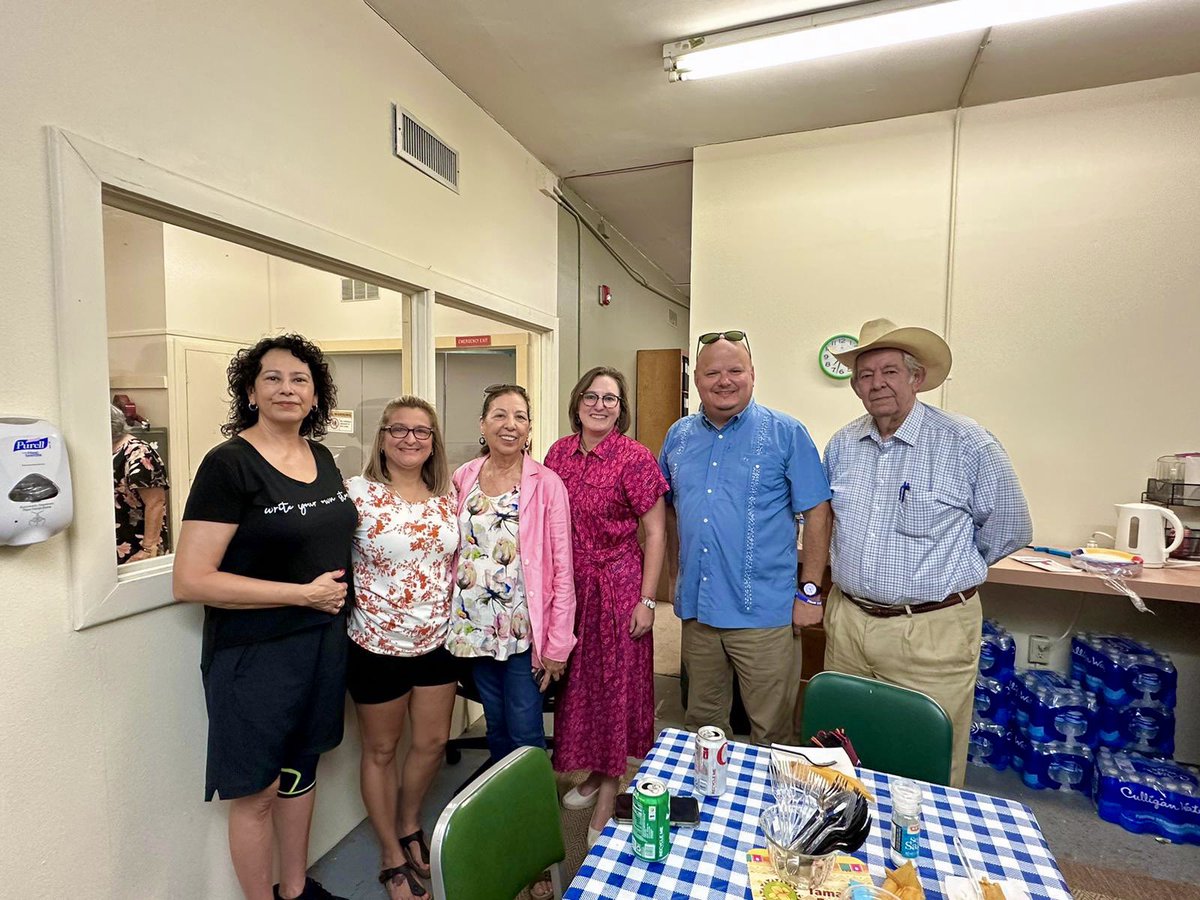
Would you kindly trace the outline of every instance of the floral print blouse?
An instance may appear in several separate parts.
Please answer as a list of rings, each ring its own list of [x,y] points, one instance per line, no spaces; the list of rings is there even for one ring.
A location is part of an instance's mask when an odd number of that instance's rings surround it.
[[[458,657],[492,657],[501,661],[528,650],[532,645],[530,621],[520,563],[518,532],[519,510],[519,487],[497,497],[487,496],[476,482],[468,495],[459,518],[461,539],[449,635],[445,646]]]
[[[356,475],[346,482],[346,488],[360,516],[351,547],[356,602],[347,622],[350,639],[368,651],[384,655],[409,657],[423,655],[443,645],[449,622],[453,561],[459,542],[455,494],[436,496],[422,502],[409,503],[383,484]]]
[[[138,491],[143,488],[158,487],[170,489],[164,463],[159,455],[150,444],[135,437],[129,437],[113,454],[116,556],[118,565],[125,563],[129,558],[143,550],[146,538],[144,534],[145,504]],[[167,516],[164,512],[162,529],[158,539],[163,550],[167,549]]]

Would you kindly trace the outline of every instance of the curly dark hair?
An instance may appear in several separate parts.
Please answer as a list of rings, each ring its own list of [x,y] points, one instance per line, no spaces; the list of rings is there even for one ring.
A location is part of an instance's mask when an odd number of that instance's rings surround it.
[[[250,408],[248,394],[261,370],[261,362],[266,353],[276,349],[285,350],[309,366],[315,392],[315,404],[300,425],[300,435],[319,440],[326,434],[337,399],[336,388],[323,353],[317,346],[299,334],[290,333],[262,339],[255,346],[239,350],[232,360],[227,370],[230,401],[229,419],[221,428],[223,436],[233,437],[258,422],[258,410]]]

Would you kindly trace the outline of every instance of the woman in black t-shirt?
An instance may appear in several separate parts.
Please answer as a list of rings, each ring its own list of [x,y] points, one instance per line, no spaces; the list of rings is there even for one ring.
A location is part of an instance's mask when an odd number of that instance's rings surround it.
[[[357,514],[329,450],[309,439],[324,436],[337,393],[320,350],[297,334],[265,339],[236,355],[229,368],[230,418],[221,431],[231,439],[209,451],[197,472],[187,501],[174,566],[174,594],[179,600],[206,604],[201,667],[209,719],[206,799],[230,800],[229,837],[232,864],[247,900],[339,900],[305,874],[317,759],[341,742],[345,688],[346,602],[354,596],[347,572]],[[279,835],[280,883],[271,888],[273,837]]]

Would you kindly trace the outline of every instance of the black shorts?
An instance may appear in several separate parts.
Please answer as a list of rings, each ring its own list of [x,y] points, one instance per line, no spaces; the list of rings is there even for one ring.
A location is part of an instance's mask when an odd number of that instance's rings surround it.
[[[462,662],[442,646],[423,655],[411,657],[395,656],[375,653],[363,648],[348,637],[349,651],[347,674],[347,686],[355,704],[374,704],[392,701],[408,694],[413,687],[434,686],[457,682],[462,672]]]
[[[209,722],[205,800],[211,800],[215,793],[225,800],[256,794],[271,785],[284,767],[300,756],[324,753],[342,741],[344,722],[346,651],[344,620],[339,617],[327,626],[311,628],[269,640],[215,650],[203,678]]]

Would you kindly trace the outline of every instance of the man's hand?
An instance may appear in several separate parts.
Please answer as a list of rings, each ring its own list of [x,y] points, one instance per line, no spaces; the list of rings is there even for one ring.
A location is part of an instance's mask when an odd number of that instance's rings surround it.
[[[820,624],[823,620],[824,605],[813,605],[797,600],[793,602],[792,625],[794,635],[799,636],[802,628]]]

